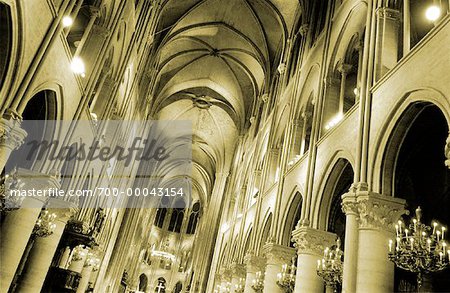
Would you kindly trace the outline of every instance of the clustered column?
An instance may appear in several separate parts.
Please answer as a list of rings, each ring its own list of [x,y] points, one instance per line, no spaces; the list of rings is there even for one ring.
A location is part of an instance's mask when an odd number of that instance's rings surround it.
[[[323,293],[324,284],[321,278],[317,274],[316,270],[317,266],[317,261],[322,258],[325,247],[331,247],[335,242],[337,236],[333,233],[328,232],[307,227],[302,226],[294,230],[292,234],[297,246],[297,250],[298,258],[296,279],[295,286],[295,292],[308,293]]]

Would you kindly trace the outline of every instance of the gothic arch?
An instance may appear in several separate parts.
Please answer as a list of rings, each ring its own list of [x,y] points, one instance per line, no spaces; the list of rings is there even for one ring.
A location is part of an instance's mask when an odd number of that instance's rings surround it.
[[[374,162],[372,166],[369,170],[368,178],[374,191],[387,195],[392,195],[392,186],[389,182],[393,166],[388,166],[387,161],[396,158],[394,145],[398,145],[402,136],[401,133],[405,133],[407,129],[406,126],[408,123],[412,122],[420,109],[420,105],[431,104],[439,108],[446,120],[448,125],[450,125],[450,99],[440,92],[431,88],[418,88],[406,92],[398,102],[392,107],[392,111],[387,115],[377,133],[376,134],[373,152],[368,155]],[[395,139],[393,135],[395,129],[397,133],[396,137],[397,141],[391,139]],[[419,107],[414,109],[412,105],[418,105]],[[397,128],[402,123],[403,127]]]
[[[279,237],[281,240],[281,244],[285,246],[289,246],[291,242],[291,235],[293,230],[297,224],[296,221],[297,215],[300,215],[301,211],[301,207],[303,200],[302,194],[298,191],[298,187],[296,186],[290,195],[286,207],[285,212],[280,218],[282,222],[278,224],[281,228],[279,232],[280,233]]]
[[[335,209],[340,208],[341,196],[348,191],[350,186],[353,182],[354,172],[352,161],[346,156],[344,151],[339,151],[335,155],[328,165],[327,171],[323,175],[319,190],[316,197],[316,201],[313,206],[313,210],[312,214],[314,218],[312,222],[314,227],[325,230],[329,229],[330,219],[330,215],[334,212],[340,212]],[[335,207],[338,203],[339,207]]]

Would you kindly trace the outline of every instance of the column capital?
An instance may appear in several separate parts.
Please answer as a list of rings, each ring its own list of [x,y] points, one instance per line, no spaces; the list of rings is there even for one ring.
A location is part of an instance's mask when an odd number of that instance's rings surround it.
[[[265,259],[263,257],[257,256],[254,253],[250,252],[244,256],[244,263],[246,267],[246,271],[249,272],[256,272],[262,270],[262,267],[263,269],[265,263]]]
[[[342,200],[341,204],[342,210],[346,215],[358,215],[358,207],[356,199],[356,194],[352,192],[348,192],[341,196]]]
[[[65,223],[74,215],[76,214],[78,210],[79,210],[77,205],[71,202],[57,198],[50,198],[46,206],[50,211],[51,212],[56,214],[57,216],[56,220]]]
[[[301,226],[294,230],[292,234],[295,241],[298,254],[303,254],[322,255],[325,248],[333,245],[337,237],[336,234],[308,227]]]
[[[324,82],[326,86],[327,87],[338,86],[340,83],[340,79],[334,76],[329,76],[325,78],[324,77]]]
[[[337,69],[342,75],[346,75],[351,70],[353,66],[351,64],[347,64],[342,60],[338,63]]]
[[[0,118],[0,147],[5,147],[11,150],[11,151],[19,148],[23,144],[24,140],[27,135],[26,131],[21,128],[21,124],[19,119],[13,119],[15,118],[10,119]]]
[[[246,272],[245,267],[245,265],[241,263],[239,263],[233,262],[230,267],[231,271],[233,277],[239,277],[237,278],[245,277]]]
[[[397,10],[391,8],[385,7],[379,7],[376,12],[379,17],[381,18],[392,19],[390,20],[400,21],[401,17],[401,13]]]
[[[450,131],[449,134],[446,140],[444,151],[446,159],[445,162],[445,167],[446,165],[449,169],[450,167]]]
[[[269,242],[271,243],[267,243],[263,246],[262,251],[263,255],[265,255],[268,264],[277,264],[281,265],[286,263],[290,263],[291,259],[296,255],[296,253],[295,249],[290,247],[284,246]]]
[[[267,103],[269,99],[269,95],[266,93],[264,93],[261,97],[261,99],[263,103]]]
[[[231,281],[231,277],[232,271],[230,268],[226,267],[223,267],[219,269],[219,272],[221,276],[221,281],[224,282],[229,282]]]
[[[305,37],[307,34],[309,30],[309,23],[305,23],[301,25],[299,29],[299,32],[302,37]]]
[[[392,232],[394,229],[394,224],[403,214],[407,214],[408,212],[405,208],[406,200],[383,195],[372,192],[359,192],[356,198],[359,216],[359,227],[366,229],[378,229]]]

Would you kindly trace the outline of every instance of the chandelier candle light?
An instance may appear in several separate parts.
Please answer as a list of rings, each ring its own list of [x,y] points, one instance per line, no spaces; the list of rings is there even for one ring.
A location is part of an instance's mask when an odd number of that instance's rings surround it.
[[[446,228],[434,221],[431,227],[421,223],[422,212],[419,206],[415,212],[416,216],[411,222],[408,227],[400,220],[395,224],[396,232],[396,240],[389,240],[389,258],[397,267],[417,274],[417,285],[419,289],[422,284],[422,279],[423,275],[441,271],[449,267],[450,259],[450,250],[446,241],[445,242]]]
[[[54,213],[49,213],[49,211],[47,210],[43,210],[45,211],[41,212],[40,216],[35,225],[33,230],[33,234],[39,237],[46,237],[52,235],[57,225],[53,222],[56,218],[56,214]]]
[[[235,288],[234,292],[237,293],[242,293],[244,292],[245,280],[244,278],[240,278],[238,284],[235,284]]]
[[[251,287],[256,292],[262,292],[264,287],[264,276],[262,272],[261,271],[257,271],[259,272],[256,272],[256,276],[254,280],[253,278],[252,284],[253,283]]]
[[[343,252],[340,248],[340,239],[338,238],[335,245],[330,248],[326,247],[324,251],[324,255],[322,260],[318,260],[317,265],[317,273],[324,281],[327,287],[332,287],[335,293],[337,289],[337,285],[342,283],[342,279],[343,265],[342,260]]]
[[[277,285],[283,288],[284,292],[290,293],[293,292],[295,285],[295,278],[296,268],[295,263],[296,257],[292,258],[291,265],[285,264],[282,265],[282,270],[277,276],[278,280],[277,281]]]

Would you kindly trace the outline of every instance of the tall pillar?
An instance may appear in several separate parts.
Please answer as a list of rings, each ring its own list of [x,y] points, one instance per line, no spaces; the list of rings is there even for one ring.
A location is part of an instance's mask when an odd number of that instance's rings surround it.
[[[0,230],[1,235],[0,240],[0,273],[1,277],[0,288],[0,293],[7,292],[12,281],[33,230],[42,208],[48,198],[45,197],[26,197],[22,203],[21,208],[17,210],[9,212],[6,216]],[[50,188],[60,186],[57,178],[47,175],[27,170],[19,169],[17,172],[17,177],[20,181],[22,190],[44,190]],[[39,177],[39,181],[34,179]]]
[[[351,192],[342,195],[342,209],[346,216],[345,238],[344,251],[343,278],[342,289],[342,293],[352,293],[356,292],[357,255],[358,247],[358,212],[356,202],[356,195]]]
[[[254,291],[252,288],[254,278],[255,279],[257,271],[262,271],[262,269],[264,265],[264,259],[255,255],[252,253],[247,253],[249,254],[245,255],[244,260],[246,268],[246,278],[244,290],[245,293],[254,293]]]
[[[338,114],[343,116],[344,112],[345,99],[346,81],[347,75],[350,71],[352,69],[352,65],[348,64],[345,64],[343,59],[338,68],[338,70],[341,74],[340,94],[339,95],[339,105]]]
[[[404,0],[403,3],[403,56],[404,56],[409,53],[410,49],[410,35],[411,29],[410,8],[410,0]]]
[[[12,152],[17,149],[22,145],[24,140],[27,135],[26,131],[20,127],[20,120],[14,118],[10,119],[1,118],[0,121],[0,172],[4,168]]]
[[[400,17],[399,11],[389,8],[382,7],[377,10],[377,22],[376,49],[376,69],[375,76],[376,80],[380,79],[383,75],[397,64],[398,56]]]
[[[234,263],[231,266],[232,277],[231,282],[231,292],[236,292],[237,288],[238,290],[239,285],[243,285],[241,280],[245,278],[245,273],[246,273],[244,264]]]
[[[331,247],[335,242],[337,236],[333,233],[328,232],[307,227],[302,226],[294,230],[292,234],[297,246],[297,254],[298,254],[296,279],[294,292],[299,293],[323,293],[324,287],[324,282],[317,274],[317,261],[323,257],[323,252],[326,247]]]
[[[397,221],[406,211],[404,208],[405,204],[405,200],[369,192],[359,192],[357,196],[357,202],[360,221],[359,222],[359,243],[358,248],[357,271],[356,292],[378,293],[393,292],[394,278],[394,264],[388,258],[388,243],[389,239],[393,239],[395,236],[393,223]]]
[[[18,285],[18,292],[33,293],[40,292],[45,280],[48,271],[67,222],[74,213],[75,209],[75,205],[57,198],[53,198],[48,202],[49,212],[57,214],[55,221],[56,226],[53,233],[46,237],[38,237],[35,242],[31,250],[26,263],[26,269],[23,276]]]
[[[278,276],[277,275],[281,272],[283,264],[289,264],[293,256],[295,256],[295,249],[288,247],[272,243],[267,243],[263,248],[263,253],[266,258],[266,266],[264,284],[264,292],[271,293],[284,293],[283,289],[277,285]]]

